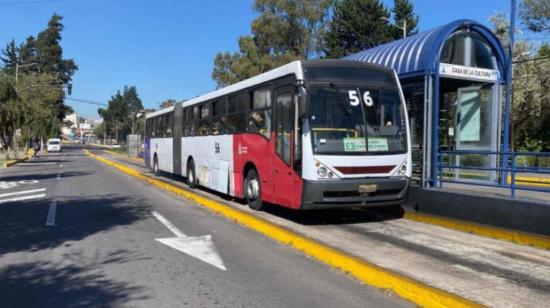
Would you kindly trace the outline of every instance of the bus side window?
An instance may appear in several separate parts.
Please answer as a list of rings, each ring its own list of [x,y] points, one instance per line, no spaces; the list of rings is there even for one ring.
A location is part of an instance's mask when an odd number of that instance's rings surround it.
[[[166,115],[166,136],[164,137],[168,138],[172,138],[173,136],[173,117],[174,113],[172,112],[171,112]]]
[[[199,135],[205,136],[210,134],[210,121],[212,110],[212,103],[208,103],[201,106],[200,110],[199,131]]]
[[[191,131],[191,135],[194,136],[198,135],[197,124],[198,126],[199,116],[199,106],[194,106],[193,109],[192,119],[191,123],[192,123]]]
[[[247,131],[260,133],[269,139],[271,134],[271,91],[268,89],[257,89],[252,93],[251,106],[252,110],[248,114]]]

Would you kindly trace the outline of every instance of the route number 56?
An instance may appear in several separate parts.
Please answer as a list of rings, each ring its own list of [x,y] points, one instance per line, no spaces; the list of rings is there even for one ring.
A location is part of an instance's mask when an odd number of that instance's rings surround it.
[[[350,90],[349,89],[348,94],[350,100],[350,104],[353,106],[357,106],[360,104],[360,100],[358,91],[354,90]],[[370,107],[373,106],[373,100],[371,96],[370,95],[370,91],[365,91],[363,94],[363,100],[366,106]]]

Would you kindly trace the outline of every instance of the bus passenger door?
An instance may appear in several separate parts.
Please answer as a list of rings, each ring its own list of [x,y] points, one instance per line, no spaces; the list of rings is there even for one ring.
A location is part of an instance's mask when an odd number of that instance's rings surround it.
[[[294,114],[293,105],[294,87],[286,86],[277,89],[275,93],[275,150],[276,154],[273,157],[273,169],[274,197],[275,203],[292,207],[296,207],[296,196],[295,180],[296,176],[293,169],[293,146],[292,138],[293,134]]]

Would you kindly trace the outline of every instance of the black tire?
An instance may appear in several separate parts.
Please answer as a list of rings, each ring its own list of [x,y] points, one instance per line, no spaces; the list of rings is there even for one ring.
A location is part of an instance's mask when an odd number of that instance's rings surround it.
[[[265,207],[261,199],[261,187],[259,175],[255,169],[250,169],[248,172],[244,182],[244,195],[249,207],[254,210],[260,211]]]
[[[187,183],[190,188],[196,188],[197,186],[197,182],[195,169],[194,162],[193,160],[190,160],[187,166],[187,173],[186,175],[187,179]]]
[[[158,160],[156,155],[154,156],[153,169],[153,173],[157,176],[161,175],[160,174],[160,170],[158,166]]]

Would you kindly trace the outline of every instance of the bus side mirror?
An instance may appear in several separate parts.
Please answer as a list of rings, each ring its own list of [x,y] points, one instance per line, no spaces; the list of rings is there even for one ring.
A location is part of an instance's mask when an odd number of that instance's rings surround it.
[[[307,92],[306,88],[302,85],[301,84],[296,86],[296,93],[298,97],[297,102],[298,100],[298,117],[301,118],[305,117],[307,112],[306,107],[306,98]]]

